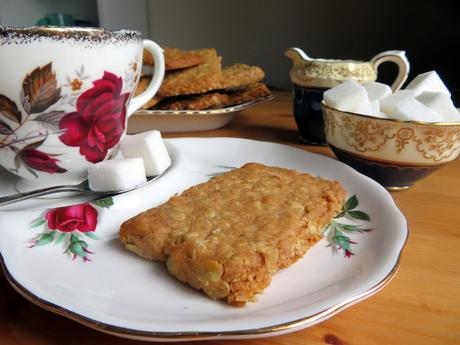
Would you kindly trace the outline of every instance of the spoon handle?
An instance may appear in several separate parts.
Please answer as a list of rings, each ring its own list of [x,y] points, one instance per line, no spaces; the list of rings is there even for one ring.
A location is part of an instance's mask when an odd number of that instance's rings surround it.
[[[60,186],[56,186],[39,189],[28,192],[14,194],[2,197],[0,197],[0,206],[20,201],[39,196],[62,192],[76,192],[74,191],[86,193],[91,192],[84,189],[77,185],[62,185]]]

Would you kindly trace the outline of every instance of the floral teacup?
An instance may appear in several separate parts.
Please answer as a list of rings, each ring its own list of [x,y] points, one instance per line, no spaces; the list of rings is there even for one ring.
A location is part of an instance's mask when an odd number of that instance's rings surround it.
[[[28,181],[33,186],[80,181],[86,178],[88,165],[107,159],[114,153],[126,130],[128,116],[152,98],[159,88],[164,77],[164,60],[161,48],[154,41],[142,40],[140,32],[123,30],[113,32],[95,28],[68,28],[46,27],[17,28],[0,26],[0,163],[4,168]],[[140,76],[143,48],[148,49],[155,58],[154,76],[148,88],[140,95],[132,97]]]

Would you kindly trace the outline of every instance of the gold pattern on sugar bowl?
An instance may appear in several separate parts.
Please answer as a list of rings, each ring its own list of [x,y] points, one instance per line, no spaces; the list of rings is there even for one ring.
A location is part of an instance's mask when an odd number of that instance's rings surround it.
[[[455,159],[460,151],[460,124],[450,123],[425,123],[408,121],[406,122],[389,119],[384,119],[345,112],[328,107],[323,104],[323,110],[325,122],[325,131],[328,143],[340,149],[381,160],[401,162],[408,164],[417,164],[434,165]]]

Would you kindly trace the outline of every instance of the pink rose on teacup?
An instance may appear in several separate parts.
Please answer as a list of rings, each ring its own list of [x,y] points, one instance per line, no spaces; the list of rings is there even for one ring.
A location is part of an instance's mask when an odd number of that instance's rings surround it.
[[[123,84],[121,78],[109,72],[105,71],[102,79],[97,80],[93,82],[93,87],[86,91],[78,98],[75,111],[64,116],[59,123],[59,128],[67,130],[59,138],[66,145],[80,148],[79,151],[88,161],[95,163],[101,161],[106,157],[108,150],[118,143],[125,129],[126,109],[126,103],[130,93],[121,94]]]
[[[71,232],[76,230],[82,232],[91,232],[95,231],[97,223],[98,213],[96,209],[88,203],[84,203],[63,207],[55,208],[50,210],[45,214],[45,218],[47,221],[48,227],[52,230],[58,230],[62,232]]]

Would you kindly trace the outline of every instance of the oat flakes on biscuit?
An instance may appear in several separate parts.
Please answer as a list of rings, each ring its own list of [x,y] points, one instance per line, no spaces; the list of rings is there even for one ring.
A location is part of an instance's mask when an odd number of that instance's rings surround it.
[[[176,48],[165,47],[163,49],[164,53],[165,65],[165,70],[168,71],[185,68],[191,67],[200,64],[204,62],[204,57],[195,51],[187,51]],[[153,66],[154,64],[153,57],[148,50],[144,49],[143,54],[143,64],[147,66]]]
[[[155,109],[168,110],[204,110],[209,109],[222,108],[247,102],[266,97],[271,96],[271,93],[267,87],[262,83],[257,83],[242,87],[236,90],[228,91],[221,90],[216,92],[212,92],[200,95],[184,96],[177,98],[166,98],[155,106]]]
[[[222,80],[219,89],[229,89],[238,88],[242,86],[256,83],[261,81],[265,76],[264,71],[260,68],[256,66],[251,66],[244,64],[232,64],[234,65],[227,66],[222,69]]]
[[[308,248],[322,238],[322,230],[341,209],[344,202],[345,192],[339,182],[327,180],[291,170],[251,163],[240,168],[188,189],[178,196],[173,196],[164,204],[144,212],[124,222],[120,230],[120,239],[125,248],[147,259],[166,262],[169,271],[180,280],[216,299],[224,299],[232,306],[244,306],[246,302],[254,301],[257,294],[269,285],[272,277],[279,269],[287,267],[303,256]]]
[[[167,110],[203,110],[213,108],[220,108],[225,106],[229,102],[230,98],[227,94],[223,93],[213,92],[212,93],[202,94],[203,95],[190,96],[180,99],[166,99],[162,102],[159,103],[156,107],[156,109]]]
[[[198,65],[204,62],[205,58],[198,52],[194,51],[186,51],[175,48],[164,48],[165,62],[165,67],[167,71],[186,68]]]
[[[230,106],[239,104],[270,96],[272,95],[270,91],[265,84],[261,83],[255,83],[257,84],[252,84],[237,90],[230,92],[228,92],[229,98],[225,105],[226,106]]]
[[[173,71],[167,73],[157,94],[162,97],[168,97],[182,95],[195,94],[204,93],[211,90],[218,89],[222,73],[221,62],[222,58],[218,56],[215,49],[210,48],[208,49],[203,49],[195,50],[196,53],[203,57],[205,61],[199,65],[181,70]]]

